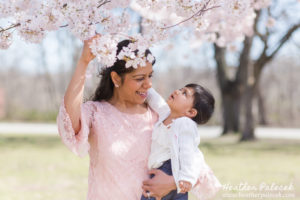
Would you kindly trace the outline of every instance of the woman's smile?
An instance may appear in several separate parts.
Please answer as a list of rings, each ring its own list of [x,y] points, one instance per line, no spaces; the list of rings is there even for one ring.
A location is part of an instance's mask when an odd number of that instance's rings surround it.
[[[147,97],[147,92],[142,92],[138,91],[136,92],[141,98],[146,99]]]

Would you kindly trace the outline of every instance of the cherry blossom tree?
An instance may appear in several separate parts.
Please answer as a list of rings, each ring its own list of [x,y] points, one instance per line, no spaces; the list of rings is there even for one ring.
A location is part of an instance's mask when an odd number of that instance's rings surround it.
[[[253,33],[252,27],[255,19],[255,11],[268,6],[271,0],[88,0],[0,0],[0,17],[2,26],[0,28],[0,48],[7,49],[12,44],[14,35],[17,34],[26,41],[36,43],[40,43],[48,32],[64,28],[67,29],[80,39],[85,40],[92,37],[98,32],[103,36],[96,41],[94,41],[91,47],[99,62],[106,66],[111,66],[116,59],[116,44],[121,39],[127,38],[135,41],[128,48],[123,50],[122,56],[130,61],[127,67],[132,66],[143,66],[145,62],[154,59],[150,57],[145,58],[145,56],[132,54],[137,48],[141,51],[152,46],[185,30],[188,30],[188,35],[202,41],[211,41],[222,47],[228,45],[237,40],[243,40],[245,36]],[[143,35],[139,34],[137,30],[139,23],[143,26]],[[137,19],[137,15],[143,16],[141,23]]]

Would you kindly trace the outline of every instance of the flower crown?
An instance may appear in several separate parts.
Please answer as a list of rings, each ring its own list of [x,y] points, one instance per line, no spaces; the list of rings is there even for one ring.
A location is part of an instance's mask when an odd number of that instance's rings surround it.
[[[130,43],[125,48],[124,46],[117,56],[117,47],[118,43],[117,40],[109,36],[104,35],[104,36],[98,38],[92,41],[90,45],[92,52],[100,63],[107,67],[112,67],[116,60],[123,60],[126,62],[125,67],[128,68],[132,67],[136,69],[138,66],[142,67],[146,66],[147,61],[151,63],[154,61],[154,57],[150,52],[146,56],[146,52],[149,46],[148,42],[141,37],[138,37],[138,39],[130,38]]]
[[[147,61],[151,63],[154,61],[154,57],[150,52],[146,57],[146,49],[145,51],[141,51],[140,49],[133,48],[130,44],[134,44],[132,43],[131,42],[128,46],[129,47],[123,47],[122,49],[119,53],[117,57],[119,60],[123,60],[126,61],[125,67],[128,68],[132,67],[136,69],[138,66],[142,67],[146,66],[146,63]]]

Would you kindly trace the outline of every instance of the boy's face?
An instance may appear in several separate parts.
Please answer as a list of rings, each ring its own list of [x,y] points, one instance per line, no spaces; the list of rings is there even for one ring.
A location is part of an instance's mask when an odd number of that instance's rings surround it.
[[[184,87],[184,88],[177,90],[174,91],[170,96],[167,101],[168,104],[171,110],[171,112],[179,116],[179,117],[184,116],[191,117],[188,115],[189,111],[193,108],[194,95],[194,91],[192,88]]]

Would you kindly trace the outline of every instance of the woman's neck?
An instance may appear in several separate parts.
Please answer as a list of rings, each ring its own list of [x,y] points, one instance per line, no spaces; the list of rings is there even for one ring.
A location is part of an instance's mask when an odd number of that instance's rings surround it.
[[[136,114],[142,113],[146,111],[145,110],[144,108],[146,108],[145,104],[139,104],[128,101],[122,98],[121,99],[119,95],[114,95],[108,102],[119,110],[119,111],[127,113]]]

